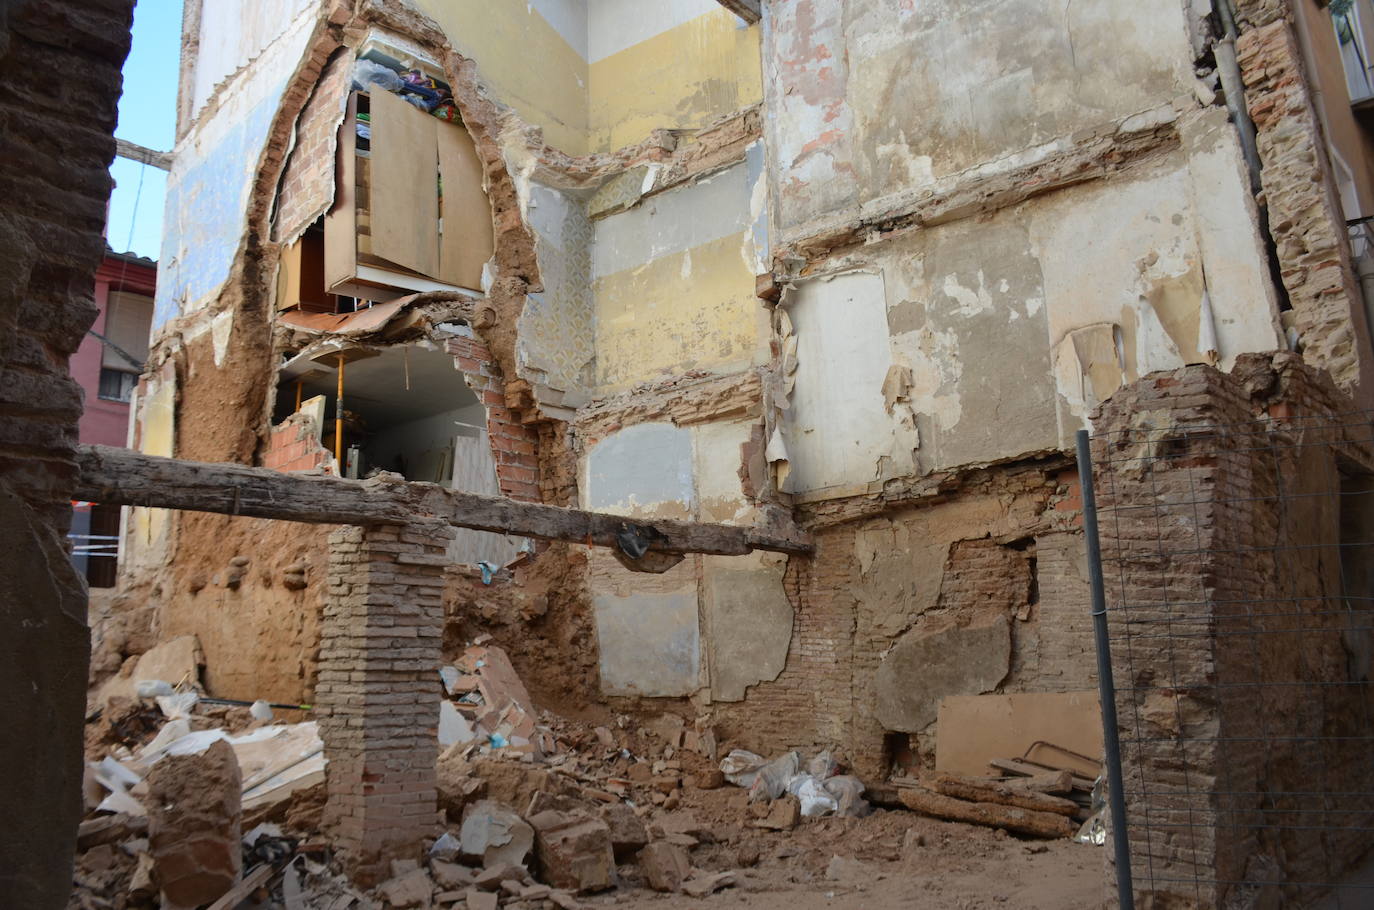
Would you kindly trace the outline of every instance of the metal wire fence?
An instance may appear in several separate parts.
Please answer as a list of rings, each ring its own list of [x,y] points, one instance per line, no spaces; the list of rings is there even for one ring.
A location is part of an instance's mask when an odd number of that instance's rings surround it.
[[[1123,781],[1125,830],[1136,903],[1152,907],[1374,907],[1374,586],[1374,426],[1368,413],[1340,417],[1264,419],[1228,426],[1137,425],[1093,438],[1093,482]]]

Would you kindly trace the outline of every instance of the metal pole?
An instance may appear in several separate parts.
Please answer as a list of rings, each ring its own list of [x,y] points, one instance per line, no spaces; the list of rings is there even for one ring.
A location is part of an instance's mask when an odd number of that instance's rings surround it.
[[[339,476],[343,476],[345,472],[342,457],[342,438],[344,418],[344,386],[345,358],[343,354],[338,354],[338,361],[337,394],[336,392],[335,449],[336,464]]]
[[[1089,436],[1087,430],[1078,430],[1077,435],[1077,462],[1082,495],[1084,534],[1089,566],[1102,721],[1104,730],[1104,749],[1109,792],[1108,796],[1113,832],[1119,902],[1121,910],[1133,910],[1133,887],[1126,819],[1114,682],[1109,646],[1104,579],[1102,566]]]

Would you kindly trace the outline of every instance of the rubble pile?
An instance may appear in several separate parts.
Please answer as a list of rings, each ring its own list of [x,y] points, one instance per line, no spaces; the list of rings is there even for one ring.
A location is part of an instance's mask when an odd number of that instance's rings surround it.
[[[366,894],[350,885],[320,828],[325,758],[315,723],[279,724],[261,707],[220,707],[203,700],[195,675],[177,684],[141,678],[96,698],[88,734],[87,820],[82,824],[73,908],[279,907],[285,910],[352,910],[431,907],[470,910],[544,910],[584,906],[594,898],[641,889],[700,898],[731,887],[750,888],[764,860],[806,857],[810,880],[835,880],[860,861],[854,857],[816,853],[809,821],[831,818],[839,825],[857,824],[872,812],[862,784],[827,750],[806,759],[796,751],[768,758],[736,748],[723,755],[708,717],[691,720],[669,713],[647,721],[601,713],[597,724],[538,711],[503,650],[481,643],[468,648],[452,666],[437,668],[446,692],[436,733],[444,747],[437,764],[438,816],[424,855],[393,861],[388,879]],[[1003,788],[994,794],[1017,807],[1063,809],[1044,793]],[[992,799],[990,787],[970,795],[964,782],[943,779],[943,793]],[[896,841],[875,854],[880,861],[897,849]]]

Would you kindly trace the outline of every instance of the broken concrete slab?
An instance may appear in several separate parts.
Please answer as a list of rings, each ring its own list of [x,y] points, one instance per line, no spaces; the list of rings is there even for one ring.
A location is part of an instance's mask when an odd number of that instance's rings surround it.
[[[199,754],[163,758],[148,774],[149,848],[162,894],[162,906],[171,910],[188,910],[217,900],[238,881],[242,861],[240,839],[242,782],[238,763],[229,744],[221,739]]]
[[[1004,615],[994,613],[974,617],[965,625],[946,625],[935,628],[918,627],[904,634],[883,658],[876,676],[877,716],[884,729],[919,733],[936,720],[941,700],[950,695],[977,695],[992,690],[1005,678],[1010,669],[1011,645],[1009,619]]]
[[[691,874],[682,884],[681,890],[692,897],[703,898],[724,888],[733,886],[737,883],[737,878],[734,872],[707,873],[700,870],[694,870]]]
[[[534,831],[521,817],[505,806],[492,800],[480,800],[466,810],[459,836],[462,854],[466,859],[479,862],[488,868],[503,863],[522,865],[534,843]]]

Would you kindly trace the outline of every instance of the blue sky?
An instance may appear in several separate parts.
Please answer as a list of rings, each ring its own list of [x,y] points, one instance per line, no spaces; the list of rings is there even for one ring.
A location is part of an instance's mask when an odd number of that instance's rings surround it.
[[[118,137],[160,151],[170,151],[174,142],[176,97],[179,65],[182,0],[138,0],[135,10],[132,48],[123,69],[123,92],[119,104]],[[166,175],[161,170],[117,157],[110,170],[116,184],[111,200],[107,235],[109,245],[117,251],[129,251],[155,259],[159,256]]]

